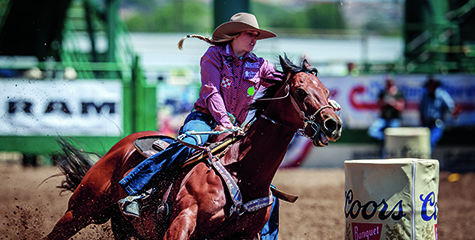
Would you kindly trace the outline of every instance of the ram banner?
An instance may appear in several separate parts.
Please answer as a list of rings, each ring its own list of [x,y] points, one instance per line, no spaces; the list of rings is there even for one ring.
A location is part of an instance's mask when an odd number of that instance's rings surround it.
[[[76,80],[72,81],[46,80],[29,80],[11,79],[1,81],[0,96],[1,101],[0,124],[0,135],[31,136],[120,136],[123,128],[123,96],[122,83],[118,80]]]

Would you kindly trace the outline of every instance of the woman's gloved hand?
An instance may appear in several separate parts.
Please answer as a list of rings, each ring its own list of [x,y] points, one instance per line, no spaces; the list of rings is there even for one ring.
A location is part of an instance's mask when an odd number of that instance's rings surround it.
[[[234,131],[225,132],[216,136],[216,142],[222,141],[224,139],[230,135],[231,135],[238,132],[240,129],[240,128],[233,126],[228,128],[221,125],[219,125],[213,130],[216,131],[221,132],[225,131],[229,129],[233,130]]]

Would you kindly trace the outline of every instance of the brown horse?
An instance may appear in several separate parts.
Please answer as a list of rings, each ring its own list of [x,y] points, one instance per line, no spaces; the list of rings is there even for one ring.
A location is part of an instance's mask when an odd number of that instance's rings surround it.
[[[118,142],[96,163],[86,172],[80,184],[70,187],[75,190],[69,201],[68,209],[64,215],[57,223],[46,239],[69,239],[81,229],[92,223],[100,223],[112,218],[112,227],[116,238],[120,239],[132,236],[141,239],[152,238],[177,239],[254,239],[269,218],[271,206],[266,205],[258,210],[236,205],[229,193],[229,188],[216,169],[210,171],[210,162],[203,161],[184,169],[176,179],[170,193],[171,205],[171,213],[169,223],[163,236],[158,236],[153,227],[147,231],[148,235],[139,235],[130,225],[117,209],[117,201],[128,196],[118,183],[126,174],[144,159],[135,149],[133,143],[138,137],[157,135],[157,132],[139,132],[128,136]],[[256,199],[265,199],[270,196],[270,185],[293,137],[297,132],[311,139],[314,145],[320,147],[328,145],[329,140],[334,142],[340,137],[342,124],[341,120],[329,102],[329,92],[317,77],[317,71],[304,60],[301,67],[296,66],[287,59],[280,57],[283,79],[269,88],[263,98],[253,105],[256,110],[256,120],[242,139],[231,146],[227,152],[219,160],[239,188],[243,204]]]

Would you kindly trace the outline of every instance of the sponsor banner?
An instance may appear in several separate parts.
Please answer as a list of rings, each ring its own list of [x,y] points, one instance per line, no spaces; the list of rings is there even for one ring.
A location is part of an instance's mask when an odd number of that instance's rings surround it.
[[[32,80],[10,79],[1,81],[0,97],[1,101],[0,124],[0,135],[31,136],[120,136],[123,128],[123,96],[122,83],[118,80],[99,81],[95,80],[76,80],[72,81],[54,80]]]
[[[351,160],[345,161],[345,240],[370,239],[374,240],[407,239],[415,240],[420,239],[438,239],[437,233],[439,166],[438,160],[426,159],[407,159],[363,160]]]
[[[357,129],[364,129],[369,127],[379,114],[379,109],[377,103],[378,94],[384,87],[385,75],[370,75],[358,77],[322,77],[320,79],[331,92],[331,97],[339,102],[342,107],[341,116],[346,127]],[[456,104],[460,104],[463,108],[463,112],[456,120],[448,116],[445,119],[447,125],[452,126],[475,125],[475,75],[434,75],[437,79],[441,80],[443,88],[449,92]],[[395,75],[394,80],[404,94],[406,102],[406,106],[402,115],[404,126],[419,126],[419,103],[422,95],[423,85],[427,80],[427,75]]]

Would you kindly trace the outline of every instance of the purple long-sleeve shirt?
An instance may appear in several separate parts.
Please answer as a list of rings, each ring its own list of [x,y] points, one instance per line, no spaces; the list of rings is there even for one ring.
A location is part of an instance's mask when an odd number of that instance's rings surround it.
[[[281,80],[275,74],[280,75],[274,66],[265,59],[257,57],[252,53],[247,53],[240,59],[236,58],[230,44],[223,46],[211,46],[201,59],[201,80],[202,84],[198,100],[194,104],[195,109],[199,110],[206,111],[212,115],[219,125],[230,128],[232,124],[226,112],[233,114],[240,123],[244,122],[248,113],[248,106],[252,103],[254,95],[261,86],[268,87],[269,83],[260,80],[264,78],[268,79]]]

